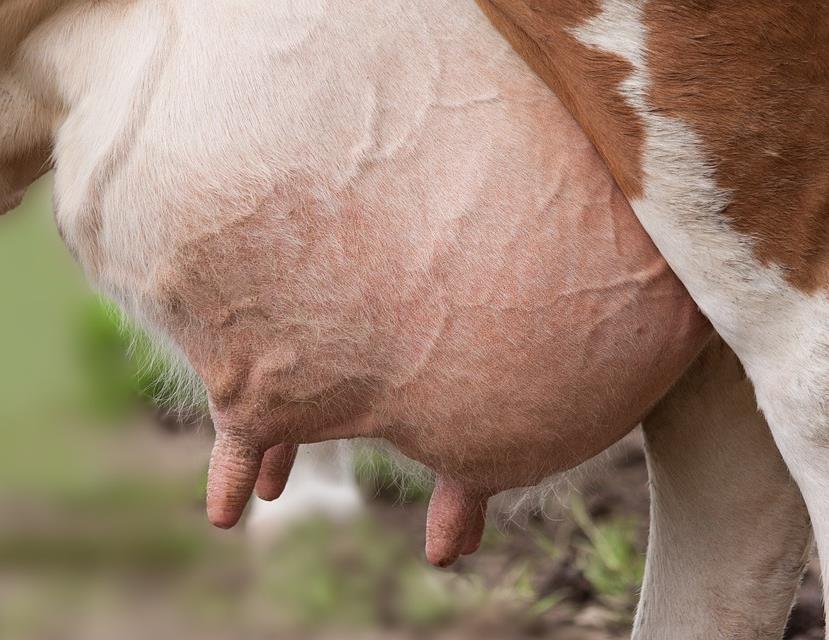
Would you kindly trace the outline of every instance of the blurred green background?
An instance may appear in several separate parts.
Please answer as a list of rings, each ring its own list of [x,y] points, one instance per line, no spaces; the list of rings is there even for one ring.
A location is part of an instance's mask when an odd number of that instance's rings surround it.
[[[612,481],[592,476],[588,487],[575,484],[547,506],[552,518],[531,517],[520,527],[489,527],[482,551],[448,572],[428,568],[422,556],[426,490],[401,490],[389,463],[374,459],[373,472],[360,478],[369,506],[366,516],[346,525],[314,521],[303,523],[269,548],[252,547],[242,531],[212,531],[203,515],[204,485],[212,431],[206,422],[185,423],[156,405],[158,367],[148,366],[141,352],[129,353],[133,337],[121,331],[116,313],[90,291],[59,238],[51,216],[49,186],[45,180],[34,187],[21,208],[0,219],[0,514],[0,635],[1,639],[260,638],[553,638],[604,639],[626,637],[642,569],[648,493],[641,451],[634,440],[607,469]],[[559,509],[562,502],[576,507],[570,511]]]

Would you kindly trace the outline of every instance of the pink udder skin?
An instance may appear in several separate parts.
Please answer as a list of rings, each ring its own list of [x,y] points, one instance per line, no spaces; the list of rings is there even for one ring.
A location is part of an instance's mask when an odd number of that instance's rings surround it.
[[[218,527],[234,526],[256,484],[264,497],[275,498],[284,486],[296,444],[338,438],[379,437],[434,470],[438,479],[427,522],[427,558],[442,567],[479,545],[488,496],[509,488],[529,486],[592,457],[627,433],[674,383],[711,335],[710,327],[650,241],[586,137],[559,102],[549,99],[501,101],[431,114],[417,143],[334,184],[316,176],[293,176],[261,196],[245,215],[182,246],[157,278],[158,322],[177,341],[207,385],[217,435],[209,479],[208,515]]]

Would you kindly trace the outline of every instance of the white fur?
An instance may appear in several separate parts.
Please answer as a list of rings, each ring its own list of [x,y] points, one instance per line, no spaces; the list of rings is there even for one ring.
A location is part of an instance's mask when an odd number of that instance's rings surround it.
[[[645,578],[633,637],[637,640],[781,639],[797,585],[811,548],[808,514],[800,494],[776,448],[762,415],[756,409],[752,388],[733,353],[718,338],[713,340],[689,371],[645,421],[644,427],[651,491],[651,522]]]

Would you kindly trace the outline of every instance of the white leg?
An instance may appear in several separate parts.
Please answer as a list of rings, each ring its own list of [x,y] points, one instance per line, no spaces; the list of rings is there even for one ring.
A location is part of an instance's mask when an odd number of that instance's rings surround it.
[[[823,584],[824,603],[829,602],[829,404],[829,347],[825,346],[809,351],[810,356],[795,360],[779,359],[774,365],[755,375],[759,403],[768,419],[777,445],[801,491],[810,514],[820,561]]]
[[[757,410],[752,387],[732,352],[717,338],[644,423],[651,488],[651,528],[645,580],[633,638],[637,640],[780,640],[810,546],[809,521],[802,498],[776,448],[762,415]]]
[[[286,487],[280,498],[270,503],[253,497],[250,514],[246,525],[249,536],[257,542],[267,542],[276,538],[296,523],[317,516],[336,521],[346,520],[361,512],[363,504],[353,471],[350,446],[340,442],[324,442],[300,447]]]

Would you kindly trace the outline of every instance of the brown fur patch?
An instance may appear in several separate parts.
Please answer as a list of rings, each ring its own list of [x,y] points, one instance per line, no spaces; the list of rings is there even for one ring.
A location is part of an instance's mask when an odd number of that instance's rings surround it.
[[[5,0],[0,6],[0,66],[6,66],[14,56],[21,41],[39,25],[44,22],[69,3],[65,0],[51,0],[39,2],[33,2],[29,0]]]
[[[29,148],[22,150],[9,157],[5,157],[0,152],[0,192],[16,189],[27,186],[51,169],[51,164],[48,160],[51,148],[51,143],[44,141]]]
[[[742,2],[700,1],[681,4],[660,0],[646,4],[645,18],[648,29],[649,68],[652,85],[650,101],[655,110],[688,123],[702,138],[707,153],[714,159],[719,186],[733,194],[725,214],[736,230],[755,239],[755,254],[763,263],[781,265],[790,283],[809,292],[827,284],[829,273],[829,2],[793,0],[775,2],[756,0]]]

